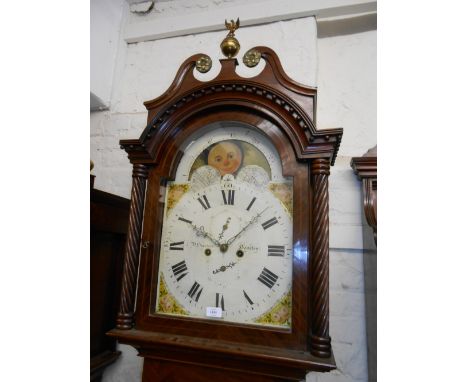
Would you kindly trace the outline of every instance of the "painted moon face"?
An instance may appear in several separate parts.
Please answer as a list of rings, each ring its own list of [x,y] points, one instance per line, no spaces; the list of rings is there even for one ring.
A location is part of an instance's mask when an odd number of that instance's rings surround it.
[[[242,154],[241,150],[238,145],[234,143],[224,141],[226,142],[220,142],[210,149],[208,156],[208,165],[212,166],[220,171],[221,176],[234,173],[238,170],[242,162]]]

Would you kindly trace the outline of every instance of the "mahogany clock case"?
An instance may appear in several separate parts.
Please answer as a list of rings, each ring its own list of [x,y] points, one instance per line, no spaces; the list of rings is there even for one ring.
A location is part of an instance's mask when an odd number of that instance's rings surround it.
[[[203,55],[195,55],[186,60],[179,70],[172,85],[160,98],[144,103],[148,109],[148,126],[139,139],[120,141],[134,167],[131,215],[129,231],[120,311],[117,328],[109,333],[123,343],[133,344],[149,363],[158,360],[174,361],[242,371],[246,366],[242,362],[252,359],[248,366],[258,374],[291,378],[297,380],[304,378],[306,370],[326,371],[335,368],[328,332],[328,181],[329,169],[336,157],[343,129],[315,130],[316,89],[303,86],[290,79],[284,72],[275,53],[267,47],[257,47],[267,64],[261,74],[253,78],[242,78],[235,73],[236,59],[221,60],[222,70],[214,80],[205,83],[193,78],[194,63]],[[283,176],[293,178],[293,253],[292,316],[291,329],[274,328],[155,314],[155,307],[164,205],[165,184],[169,180],[173,180],[187,141],[210,125],[221,122],[233,122],[248,126],[267,136],[278,152],[283,168]],[[202,360],[201,352],[212,355],[218,353],[214,362]],[[263,364],[255,371],[255,361],[269,364],[270,372]],[[146,194],[139,189],[141,184],[146,184]]]
[[[143,330],[218,339],[239,342],[252,342],[256,344],[270,346],[279,345],[298,350],[306,350],[307,328],[305,324],[309,313],[307,295],[307,271],[304,260],[307,252],[303,244],[307,243],[308,227],[308,217],[303,211],[310,211],[308,168],[307,164],[297,162],[291,146],[284,143],[287,139],[276,126],[267,120],[246,113],[240,110],[227,112],[220,110],[203,115],[199,115],[187,119],[173,143],[166,148],[166,156],[157,168],[150,170],[147,187],[146,205],[144,217],[143,237],[148,232],[152,233],[154,239],[150,241],[148,248],[142,252],[140,267],[140,282],[137,296],[136,329]],[[229,121],[242,122],[258,129],[266,134],[278,149],[283,166],[283,176],[293,177],[293,192],[295,196],[294,205],[293,246],[292,329],[269,328],[223,322],[218,320],[197,320],[192,318],[174,317],[154,313],[158,280],[161,231],[163,221],[165,181],[171,180],[178,163],[171,158],[182,158],[178,153],[190,136],[216,121]],[[157,171],[161,168],[167,171]]]

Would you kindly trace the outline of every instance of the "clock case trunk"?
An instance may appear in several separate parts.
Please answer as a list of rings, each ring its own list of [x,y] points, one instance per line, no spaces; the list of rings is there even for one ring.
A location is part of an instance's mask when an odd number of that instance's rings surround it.
[[[139,139],[121,141],[121,147],[125,149],[134,168],[128,235],[126,247],[121,301],[116,328],[108,333],[123,343],[133,345],[145,359],[143,380],[171,380],[179,380],[193,369],[192,380],[205,380],[220,374],[226,380],[267,381],[303,379],[308,371],[328,371],[335,368],[329,333],[328,310],[328,181],[329,169],[336,157],[342,134],[342,129],[315,130],[315,118],[317,90],[292,81],[284,72],[277,56],[270,48],[256,47],[267,64],[257,77],[245,78],[236,75],[235,68],[238,64],[236,59],[221,59],[221,73],[213,80],[204,83],[194,78],[193,71],[201,54],[192,56],[182,64],[173,83],[163,95],[144,104],[148,110],[148,125]],[[293,177],[293,247],[292,324],[289,330],[154,314],[155,308],[163,211],[164,189],[165,181],[173,179],[183,153],[181,149],[188,138],[208,125],[220,121],[232,121],[249,125],[268,136],[278,152],[283,166],[283,175]]]

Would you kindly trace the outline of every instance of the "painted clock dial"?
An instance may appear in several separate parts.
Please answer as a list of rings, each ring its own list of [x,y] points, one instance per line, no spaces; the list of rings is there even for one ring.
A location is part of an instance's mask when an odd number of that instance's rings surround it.
[[[205,128],[203,134],[193,138],[186,146],[174,181],[167,182],[159,268],[156,313],[174,315],[236,323],[291,328],[292,249],[292,180],[283,177],[280,159],[276,150],[266,136],[245,125],[224,122]]]

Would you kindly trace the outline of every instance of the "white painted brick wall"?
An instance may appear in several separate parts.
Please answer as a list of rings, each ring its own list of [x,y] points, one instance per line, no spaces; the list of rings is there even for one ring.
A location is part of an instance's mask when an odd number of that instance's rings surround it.
[[[92,93],[103,101],[106,106],[110,103],[111,97],[113,75],[118,47],[118,41],[122,16],[122,12],[126,9],[126,4],[124,0],[95,0],[90,2],[90,33],[91,37],[90,42],[90,64],[91,68],[90,79],[90,89]]]
[[[330,181],[330,333],[338,369],[330,373],[308,373],[306,382],[366,382],[367,376],[362,240],[361,184],[352,172],[349,163],[352,156],[359,156],[376,143],[376,64],[375,59],[376,35],[375,31],[317,39],[316,23],[314,17],[239,29],[236,34],[242,46],[240,56],[253,45],[266,45],[277,51],[286,72],[295,80],[310,85],[318,86],[318,128],[344,127],[344,134],[342,144],[336,163],[331,172]],[[167,89],[181,63],[190,55],[201,52],[210,55],[214,61],[213,73],[205,75],[205,79],[213,78],[219,69],[219,44],[225,32],[214,32],[127,45],[119,52],[110,111],[91,113],[91,158],[95,163],[95,188],[127,197],[131,194],[131,167],[124,151],[119,148],[119,139],[139,137],[146,124],[146,112],[142,102],[155,98]],[[123,357],[105,371],[103,382],[135,382],[140,380],[142,363],[134,349],[122,344]]]
[[[344,127],[344,133],[338,157],[329,177],[330,205],[330,333],[338,369],[328,374],[308,373],[307,382],[367,382],[367,366],[363,261],[362,217],[362,202],[361,183],[353,173],[349,165],[352,156],[360,156],[376,143],[376,30],[371,31],[324,38],[318,38],[318,101],[317,120],[319,128]]]
[[[171,16],[190,15],[194,13],[209,12],[213,10],[217,10],[222,9],[226,11],[226,19],[236,18],[236,13],[231,10],[233,6],[256,3],[268,3],[269,0],[172,0],[170,1],[155,1],[153,10],[147,15],[145,15],[145,20],[149,20],[156,19],[162,15],[167,16]],[[130,14],[129,23],[136,23],[140,22],[142,18],[141,15],[135,14]]]

